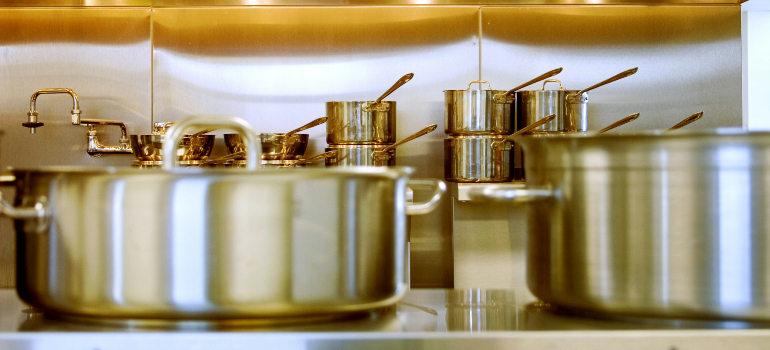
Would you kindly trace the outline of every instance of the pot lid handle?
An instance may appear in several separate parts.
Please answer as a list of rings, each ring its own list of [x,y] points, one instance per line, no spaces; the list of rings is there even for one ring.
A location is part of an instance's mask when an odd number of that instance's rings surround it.
[[[488,81],[484,80],[474,80],[470,82],[467,90],[471,90],[471,85],[475,84],[476,83],[480,84],[480,88],[482,87],[481,84],[486,83],[488,88],[488,90],[492,90],[491,85]]]
[[[231,129],[240,134],[243,139],[247,162],[246,169],[250,171],[256,170],[261,162],[262,147],[259,139],[256,134],[247,122],[241,118],[229,117],[193,116],[181,120],[175,123],[167,130],[163,145],[163,159],[168,160],[163,163],[163,169],[167,171],[177,167],[179,161],[178,157],[175,153],[180,142],[185,135],[185,131],[192,128],[206,128]]]
[[[556,79],[548,79],[543,82],[543,86],[540,90],[542,91],[545,90],[545,85],[550,82],[555,82],[559,84],[559,90],[565,90],[567,89],[563,88],[561,83],[560,80]]]

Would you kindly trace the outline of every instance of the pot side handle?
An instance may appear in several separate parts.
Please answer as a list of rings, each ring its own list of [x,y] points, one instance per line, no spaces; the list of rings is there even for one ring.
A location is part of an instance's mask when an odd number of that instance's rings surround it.
[[[167,130],[162,150],[163,154],[163,159],[170,160],[162,163],[163,170],[169,171],[178,166],[179,160],[175,153],[180,142],[184,136],[186,130],[195,127],[223,129],[229,128],[241,135],[246,153],[247,170],[253,171],[262,166],[261,165],[262,148],[260,140],[254,131],[246,121],[240,118],[216,116],[209,117],[203,116],[191,116],[183,119],[175,123]]]
[[[519,184],[508,184],[504,185],[495,185],[481,186],[469,189],[468,196],[471,200],[478,201],[491,201],[504,202],[516,204],[522,204],[535,201],[554,199],[556,195],[554,190],[543,188],[526,188]]]
[[[417,215],[429,213],[437,207],[443,195],[446,191],[447,187],[444,181],[436,179],[410,179],[407,184],[410,188],[415,189],[423,188],[428,189],[433,189],[433,194],[429,200],[425,202],[408,204],[406,206],[406,215]]]
[[[30,224],[33,226],[24,230],[40,233],[47,232],[49,228],[51,213],[43,202],[37,202],[33,207],[22,207],[18,208],[13,206],[2,198],[2,193],[0,193],[0,214],[16,220],[30,220],[25,226]]]

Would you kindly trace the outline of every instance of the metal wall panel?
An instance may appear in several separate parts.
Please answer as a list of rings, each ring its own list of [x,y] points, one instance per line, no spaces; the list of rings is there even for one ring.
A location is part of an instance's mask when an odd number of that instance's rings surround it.
[[[259,132],[285,132],[324,115],[326,101],[373,100],[404,74],[414,72],[415,78],[386,99],[397,101],[398,135],[402,138],[433,122],[443,126],[443,90],[463,86],[478,77],[478,7],[245,7],[241,8],[158,8],[153,10],[154,36],[154,121],[173,121],[188,115],[227,115],[245,118]],[[452,286],[451,206],[448,197],[439,211],[412,218],[412,281],[418,286]],[[443,133],[438,131],[398,148],[398,164],[417,168],[414,177],[443,178]],[[325,126],[309,130],[312,139],[307,154],[321,153],[325,145]]]
[[[83,118],[118,119],[126,123],[130,133],[149,132],[149,121],[151,117],[151,87],[150,11],[146,8],[116,9],[0,9],[0,128],[4,132],[0,142],[0,168],[13,167],[32,167],[54,165],[130,165],[133,155],[118,155],[96,158],[86,155],[87,127],[71,125],[70,118],[72,103],[70,96],[56,95],[41,96],[37,101],[39,120],[46,124],[33,135],[21,124],[26,121],[32,93],[41,88],[64,87],[72,88],[79,96]],[[13,230],[9,219],[1,218],[0,226],[0,286],[7,286],[13,282]],[[99,128],[103,143],[116,144],[120,133],[116,128]]]
[[[516,7],[482,8],[482,78],[491,81],[495,89],[516,85],[555,67],[565,67],[558,77],[567,89],[583,89],[628,68],[639,67],[638,74],[589,92],[589,130],[596,130],[634,112],[641,112],[640,118],[622,128],[627,129],[667,128],[694,112],[704,111],[704,118],[687,128],[705,128],[741,125],[741,22],[740,7],[675,7],[633,6],[563,7]],[[540,89],[543,84],[535,84],[526,90]]]

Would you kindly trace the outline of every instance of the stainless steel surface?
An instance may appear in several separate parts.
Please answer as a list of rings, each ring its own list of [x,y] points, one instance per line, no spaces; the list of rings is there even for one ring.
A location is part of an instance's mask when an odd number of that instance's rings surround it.
[[[248,344],[250,348],[373,349],[409,348],[414,349],[467,349],[471,348],[510,349],[524,348],[529,349],[577,348],[586,349],[705,349],[762,349],[770,339],[770,331],[766,324],[751,324],[735,322],[664,322],[649,320],[611,320],[570,315],[550,308],[535,307],[525,290],[462,289],[458,290],[427,289],[411,290],[393,307],[355,317],[289,323],[273,319],[262,320],[253,324],[198,322],[187,322],[149,327],[137,322],[126,326],[112,325],[98,325],[54,319],[29,308],[20,301],[11,289],[0,290],[0,345],[5,349],[61,349],[63,344],[75,348],[144,349],[182,348],[232,349]],[[466,313],[458,312],[461,307]]]
[[[733,5],[737,6],[748,0],[568,0],[433,0],[429,2],[417,0],[379,0],[374,2],[367,0],[261,0],[257,2],[250,0],[23,0],[6,0],[2,6],[11,7],[48,6],[77,7],[112,6],[159,6],[246,6],[263,5],[267,6],[284,5],[312,5],[343,6],[412,5],[416,6],[437,5],[572,5]],[[753,0],[757,2],[761,0]]]
[[[0,76],[0,128],[3,132],[0,149],[0,169],[12,166],[79,165],[128,165],[133,159],[132,155],[111,154],[98,158],[87,155],[86,129],[70,125],[72,98],[61,94],[45,96],[35,108],[46,124],[33,135],[19,125],[29,109],[30,94],[43,86],[66,86],[78,91],[82,112],[90,118],[122,120],[131,134],[146,131],[152,115],[151,100],[151,67],[150,8],[6,8],[11,5],[4,1],[0,8],[0,45],[2,53]],[[15,284],[15,260],[13,227],[8,219],[0,220],[0,286],[11,287]],[[100,143],[117,146],[120,135],[118,128],[97,126]],[[3,187],[2,192],[7,197],[13,197],[13,191]],[[16,2],[17,6],[31,6],[36,3]]]
[[[130,143],[136,160],[145,162],[149,161],[156,162],[163,162],[162,150],[164,141],[167,135],[154,135],[146,134],[144,135],[130,135]],[[176,156],[180,161],[203,160],[210,156],[214,147],[216,135],[204,135],[194,138],[189,136],[185,137],[176,148]]]
[[[770,264],[764,257],[770,232],[765,213],[770,210],[765,199],[770,177],[770,133],[747,133],[739,129],[722,129],[712,132],[673,132],[663,131],[633,134],[526,136],[515,139],[525,148],[527,188],[491,187],[471,195],[530,202],[527,213],[528,257],[528,286],[537,297],[555,305],[601,314],[692,319],[727,319],[761,321],[770,321],[767,281]]]
[[[396,90],[408,82],[413,78],[414,74],[412,73],[407,73],[398,80],[386,91],[375,100],[374,105],[377,105],[382,102],[382,100],[391,94]],[[369,106],[370,108],[373,106]]]
[[[402,137],[426,125],[443,122],[443,112],[440,91],[449,86],[461,86],[479,76],[479,6],[347,6],[308,7],[254,6],[182,8],[153,8],[154,62],[154,112],[157,120],[173,121],[189,114],[231,115],[244,118],[264,133],[282,133],[324,113],[327,101],[351,101],[376,98],[406,72],[413,72],[417,77],[387,98],[398,101],[398,119],[396,135]],[[444,199],[441,209],[430,214],[412,219],[412,286],[452,286],[451,210],[448,199]],[[434,133],[418,139],[398,150],[398,164],[413,167],[419,177],[441,178],[443,173],[442,147],[442,138]],[[309,130],[310,140],[305,155],[324,153],[326,132],[322,127]],[[339,18],[376,20],[339,21]]]
[[[390,145],[367,145],[328,145],[325,152],[336,151],[336,155],[325,159],[325,165],[328,167],[349,167],[374,166],[376,167],[387,166],[391,167],[396,165],[396,148],[383,152],[383,150]]]
[[[56,316],[89,319],[94,322],[124,319],[193,320],[238,319],[343,314],[392,305],[406,292],[403,273],[406,213],[432,210],[443,190],[439,183],[432,182],[435,194],[430,200],[405,203],[406,186],[419,180],[407,180],[408,168],[319,169],[246,171],[206,169],[143,170],[126,168],[74,169],[54,168],[34,170],[15,170],[17,194],[14,207],[23,208],[41,205],[52,223],[46,231],[36,220],[17,220],[18,294],[28,304]],[[202,126],[198,119],[179,122],[167,136],[177,139],[188,125]],[[270,198],[269,205],[257,205],[254,198]]]
[[[669,128],[668,130],[676,130],[692,123],[700,119],[703,115],[703,111],[696,113],[684,119],[675,125]]]
[[[491,135],[505,135],[511,133],[514,113],[514,97],[506,94],[506,90],[493,90],[490,83],[484,80],[474,80],[469,83],[467,90],[444,90],[444,98],[445,106],[444,117],[445,133],[452,136],[484,134]],[[472,89],[471,86],[476,83],[480,85],[487,84],[487,90],[479,89]]]
[[[397,118],[395,101],[383,101],[370,109],[369,107],[374,101],[336,101],[326,103],[326,113],[328,117],[326,142],[330,145],[336,145],[349,144],[353,145],[376,144],[393,144],[396,140],[396,122]]]
[[[286,160],[301,159],[305,153],[308,146],[310,134],[293,134],[286,138],[286,134],[280,133],[263,133],[259,135],[262,148],[262,159],[269,160]],[[238,134],[224,134],[224,141],[229,153],[234,153],[241,152],[245,150],[242,137]]]
[[[509,182],[515,179],[520,179],[523,174],[515,171],[511,143],[505,142],[505,136],[452,136],[444,139],[445,180],[451,182]],[[494,142],[502,142],[504,147],[493,147]]]
[[[633,111],[643,111],[644,117],[628,125],[629,129],[643,130],[667,128],[677,122],[672,116],[685,116],[702,109],[710,117],[691,127],[705,129],[723,126],[741,126],[741,56],[740,9],[736,6],[712,7],[686,6],[656,6],[534,7],[483,7],[481,70],[482,79],[498,81],[524,81],[532,74],[557,66],[565,67],[559,77],[568,89],[583,88],[632,66],[638,66],[640,70],[632,77],[596,91],[588,105],[588,130],[597,130],[615,121],[617,117]],[[510,69],[511,57],[516,59],[516,69]]]
[[[204,2],[165,1],[142,4],[143,8],[93,6],[114,4],[99,0],[67,3],[87,8],[0,8],[0,32],[17,34],[2,37],[4,68],[0,74],[0,128],[6,132],[0,148],[0,166],[85,165],[126,165],[134,159],[128,154],[92,158],[86,155],[83,131],[64,124],[71,103],[62,96],[51,96],[38,111],[55,117],[32,138],[17,122],[27,112],[29,93],[42,86],[69,86],[82,95],[83,112],[92,117],[125,121],[130,134],[147,134],[152,121],[173,121],[192,114],[232,115],[245,118],[264,132],[283,132],[324,112],[325,101],[371,98],[382,93],[382,82],[394,80],[408,68],[420,78],[398,90],[399,136],[427,124],[442,122],[444,108],[440,90],[483,78],[509,87],[556,66],[564,66],[563,79],[580,88],[594,83],[613,71],[622,71],[631,63],[641,66],[632,86],[620,83],[591,97],[589,130],[597,130],[634,110],[645,111],[645,116],[626,127],[640,129],[669,127],[678,121],[671,118],[703,109],[710,115],[692,128],[739,124],[740,18],[738,6],[477,6],[436,6],[424,5],[369,7],[355,1],[336,4],[343,6],[283,7],[233,1]],[[438,212],[412,219],[412,286],[452,286],[453,278],[451,202],[447,198]],[[443,177],[443,135],[432,134],[399,150],[399,164],[415,167],[419,177]],[[13,262],[11,228],[4,219],[0,223],[0,269]],[[312,129],[307,154],[323,152],[325,131]],[[117,144],[118,130],[98,130],[105,144]],[[66,2],[11,2],[4,6],[57,5]],[[652,2],[592,1],[572,2],[624,5]],[[212,155],[226,154],[220,142]],[[696,3],[689,0],[673,3],[679,5]],[[339,18],[362,19],[340,23]],[[131,6],[135,1],[123,1],[120,5]],[[301,5],[335,3],[305,2]],[[235,4],[244,6],[204,7]]]

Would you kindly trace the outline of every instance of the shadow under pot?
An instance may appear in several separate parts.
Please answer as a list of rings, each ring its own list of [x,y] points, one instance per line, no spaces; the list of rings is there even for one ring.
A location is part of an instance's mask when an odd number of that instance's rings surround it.
[[[325,152],[333,151],[337,152],[336,156],[326,158],[325,163],[327,167],[341,166],[342,167],[367,166],[396,166],[396,155],[395,148],[383,151],[387,147],[392,145],[328,145]]]
[[[377,104],[372,101],[338,101],[326,103],[326,115],[328,119],[326,123],[327,131],[327,143],[331,145],[337,145],[354,144],[358,145],[375,144],[391,144],[396,142],[396,101],[383,101]]]
[[[259,134],[262,146],[262,160],[293,160],[302,158],[307,148],[309,140],[309,134],[291,134],[289,138],[285,138],[283,133],[264,133]],[[224,137],[226,147],[230,153],[242,152],[245,148],[240,134],[225,134]],[[244,160],[243,156],[235,159]]]
[[[516,169],[513,143],[506,141],[506,136],[453,136],[444,140],[445,179],[450,182],[467,183],[483,183],[506,182],[523,179],[523,173],[520,166]]]
[[[160,162],[164,159],[162,159],[164,135],[157,135],[146,134],[142,135],[130,135],[130,141],[132,150],[138,162]],[[188,136],[184,136],[179,144],[176,154],[177,154],[179,161],[198,161],[207,158],[211,153],[213,149],[215,139],[215,135],[200,135],[195,137]]]

